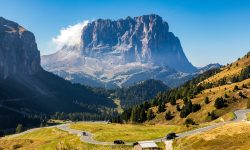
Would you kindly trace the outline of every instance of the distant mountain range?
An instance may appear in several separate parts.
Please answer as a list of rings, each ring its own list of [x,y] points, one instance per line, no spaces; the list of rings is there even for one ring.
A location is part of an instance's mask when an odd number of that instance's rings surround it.
[[[62,49],[51,55],[42,56],[42,65],[45,70],[52,72],[74,83],[80,83],[85,85],[110,88],[130,86],[138,82],[151,79],[161,80],[170,87],[174,87],[181,84],[199,74],[199,70],[189,62],[184,53],[179,39],[173,33],[169,31],[169,24],[159,16],[154,14],[131,18],[121,19],[115,21],[108,19],[98,19],[87,24],[80,32],[82,33],[80,43],[73,45],[64,45]],[[209,69],[209,66],[200,70]]]
[[[108,108],[114,108],[115,105],[111,99],[107,98],[108,96],[99,92],[94,91],[92,88],[87,87],[77,84],[73,84],[53,74],[43,70],[40,64],[40,54],[37,48],[34,35],[18,24],[0,17],[0,123],[0,131],[4,128],[13,128],[19,123],[23,123],[26,127],[38,122],[33,120],[35,115],[35,120],[43,118],[43,114],[51,115],[56,112],[63,112],[67,113],[74,112],[84,112],[94,114],[99,114],[103,107]]]

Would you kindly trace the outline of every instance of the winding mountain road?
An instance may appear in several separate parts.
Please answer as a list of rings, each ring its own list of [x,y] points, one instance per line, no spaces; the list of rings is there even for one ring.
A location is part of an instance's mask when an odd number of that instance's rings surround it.
[[[234,120],[223,122],[218,123],[208,126],[200,128],[193,130],[180,133],[177,134],[177,138],[182,138],[187,136],[201,133],[229,123],[237,122],[246,120],[246,114],[249,113],[250,113],[250,109],[245,109],[243,110],[238,110],[234,111],[234,113],[236,116],[236,118]],[[73,123],[69,123],[65,124],[46,127],[43,128],[49,128],[56,127],[61,130],[66,131],[71,134],[73,134],[79,136],[81,141],[84,142],[92,144],[107,145],[114,145],[114,143],[112,142],[105,142],[97,141],[93,139],[93,134],[89,132],[85,131],[78,130],[74,129],[71,129],[70,126]],[[168,141],[167,142],[165,137],[162,138],[160,138],[152,140],[152,141],[157,142],[165,142],[166,144],[166,149],[171,150],[172,148],[172,140]],[[7,137],[15,137],[28,133],[32,132],[41,128],[34,128],[18,134],[15,134]],[[133,144],[132,142],[128,142],[124,144],[127,145],[131,145]],[[87,135],[83,135],[83,132],[87,133],[85,134]]]
[[[218,123],[208,126],[200,128],[193,130],[180,133],[177,134],[178,137],[176,138],[182,138],[187,136],[196,134],[210,130],[220,126],[222,126],[229,123],[242,121],[246,120],[246,114],[249,113],[250,113],[250,109],[247,109],[243,110],[238,110],[234,111],[234,113],[236,116],[235,120],[223,122]],[[60,129],[68,132],[71,134],[75,134],[79,136],[80,136],[80,140],[84,142],[93,144],[110,145],[114,145],[113,142],[103,142],[97,141],[93,139],[93,134],[90,134],[92,133],[84,131],[88,134],[84,136],[82,133],[83,133],[83,131],[70,128],[70,124],[64,124],[62,125],[56,126]],[[167,142],[165,137],[157,139],[155,139],[151,141],[157,142],[161,142],[166,141],[166,142],[167,144],[168,149],[170,149],[171,146],[172,148],[172,141],[168,141]],[[124,143],[127,145],[132,145],[132,142],[128,142],[130,143]]]

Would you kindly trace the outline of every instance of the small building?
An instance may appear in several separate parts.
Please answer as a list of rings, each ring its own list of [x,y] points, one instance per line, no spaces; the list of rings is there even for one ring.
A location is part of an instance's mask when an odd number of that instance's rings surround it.
[[[143,142],[138,142],[138,144],[134,146],[134,150],[158,150],[158,148],[157,144],[153,141],[141,141]]]

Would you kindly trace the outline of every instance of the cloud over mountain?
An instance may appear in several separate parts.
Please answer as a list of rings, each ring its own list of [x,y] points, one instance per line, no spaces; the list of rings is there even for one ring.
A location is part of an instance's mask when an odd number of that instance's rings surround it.
[[[176,85],[190,77],[188,76],[198,70],[187,59],[181,45],[179,38],[174,35],[169,29],[169,24],[156,14],[151,14],[135,17],[128,17],[124,19],[113,20],[109,19],[100,19],[94,20],[88,23],[84,22],[69,27],[61,30],[61,34],[52,40],[61,48],[54,54],[43,56],[41,61],[43,68],[73,82],[80,83],[92,86],[99,86],[111,88],[129,86],[135,83],[149,79],[155,79],[160,80],[169,85]]]
[[[53,38],[52,39],[52,43],[55,44],[56,48],[56,49],[60,49],[64,46],[72,46],[80,44],[81,40],[81,34],[83,27],[87,25],[89,22],[90,21],[86,20],[85,21],[78,23],[74,25],[71,25],[65,28],[63,28],[60,30],[60,34]]]

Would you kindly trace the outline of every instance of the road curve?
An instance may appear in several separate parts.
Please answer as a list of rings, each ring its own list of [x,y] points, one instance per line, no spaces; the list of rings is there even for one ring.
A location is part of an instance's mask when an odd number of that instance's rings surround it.
[[[238,110],[234,111],[234,113],[236,117],[236,118],[230,121],[222,122],[218,123],[208,126],[200,128],[193,130],[180,133],[177,134],[177,138],[175,139],[182,138],[188,136],[197,134],[208,131],[217,127],[219,127],[229,123],[244,121],[246,121],[246,114],[249,113],[250,113],[250,109],[245,109],[243,110]],[[167,144],[168,144],[170,145],[166,145],[166,150],[172,150],[172,142],[167,142],[169,143],[164,142]],[[158,141],[159,141],[159,139],[155,140]],[[162,138],[161,140],[163,140]],[[168,147],[170,148],[167,148]]]
[[[242,110],[238,110],[234,111],[234,113],[236,116],[235,120],[223,122],[218,123],[208,126],[200,128],[193,130],[180,133],[177,134],[178,138],[186,137],[187,136],[196,134],[210,130],[220,126],[222,126],[229,123],[235,122],[242,121],[246,120],[246,114],[249,113],[250,113],[250,109],[246,109]],[[93,134],[90,133],[85,131],[87,134],[87,136],[83,136],[82,133],[84,131],[73,129],[70,128],[70,124],[63,124],[65,125],[56,126],[60,129],[68,132],[71,134],[75,134],[79,136],[80,136],[81,141],[88,143],[94,144],[109,145],[114,145],[113,142],[103,142],[97,141],[93,139]],[[162,138],[154,139],[151,141],[157,142],[161,142],[166,141],[166,138],[164,137]],[[132,145],[132,142],[128,143],[125,144],[127,145]],[[172,147],[172,144],[171,146],[167,145],[167,147]],[[168,143],[173,143],[171,142],[165,142]]]
[[[234,120],[223,122],[218,123],[208,126],[200,128],[193,130],[180,133],[177,134],[178,137],[176,138],[182,138],[190,135],[199,134],[199,133],[207,131],[226,124],[234,122],[245,121],[246,119],[246,114],[249,113],[250,113],[250,109],[245,109],[243,110],[238,110],[234,111],[234,113],[236,116],[236,118]],[[42,127],[45,128],[51,128],[56,127],[61,130],[65,131],[71,134],[73,134],[79,136],[81,141],[84,142],[92,144],[107,145],[114,145],[114,143],[112,142],[105,142],[97,141],[93,139],[93,134],[89,132],[85,131],[78,130],[74,129],[71,129],[70,126],[73,123],[68,123],[66,124],[58,125],[47,127]],[[21,133],[8,136],[6,137],[15,137],[28,133],[29,133],[42,128],[34,128]],[[151,141],[160,142],[166,141],[165,137],[162,138],[154,139]],[[171,148],[172,146],[172,142],[164,142],[167,144],[166,147]],[[134,143],[130,142],[126,142],[125,145],[131,145]],[[88,134],[85,136],[81,133],[85,132]]]

